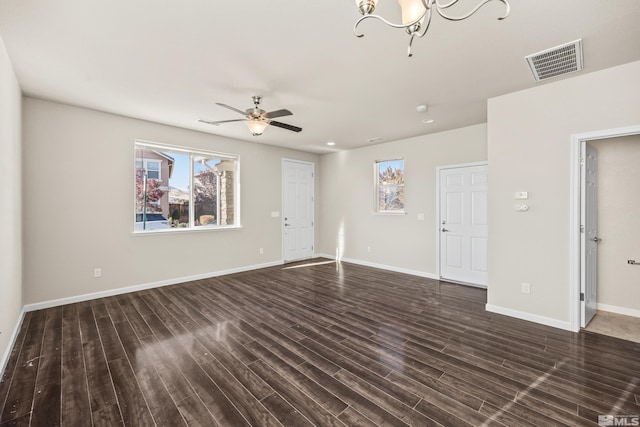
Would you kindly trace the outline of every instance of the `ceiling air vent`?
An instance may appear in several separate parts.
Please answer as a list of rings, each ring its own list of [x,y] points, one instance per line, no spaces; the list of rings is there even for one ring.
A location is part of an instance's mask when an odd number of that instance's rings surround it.
[[[582,70],[583,66],[582,62],[582,38],[575,41],[545,50],[525,57],[530,67],[536,81],[540,81],[561,75],[577,71]]]

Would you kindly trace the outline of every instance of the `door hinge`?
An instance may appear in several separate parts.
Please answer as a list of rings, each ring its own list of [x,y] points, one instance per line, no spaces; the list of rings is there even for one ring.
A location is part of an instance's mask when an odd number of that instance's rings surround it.
[[[584,233],[585,231],[585,227],[584,225],[580,225],[580,233]]]
[[[580,301],[585,301],[585,295],[586,294],[582,293],[580,295]]]
[[[583,166],[585,165],[585,159],[586,158],[582,157],[580,159],[580,165]]]

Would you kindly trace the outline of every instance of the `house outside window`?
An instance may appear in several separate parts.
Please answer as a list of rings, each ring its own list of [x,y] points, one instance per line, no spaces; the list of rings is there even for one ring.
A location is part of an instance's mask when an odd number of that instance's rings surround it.
[[[232,228],[240,226],[239,209],[239,156],[160,144],[135,141],[135,199],[134,232],[164,232],[203,229]]]
[[[397,158],[395,159],[375,161],[374,163],[375,211],[379,213],[404,213],[405,200],[404,187],[404,158]]]

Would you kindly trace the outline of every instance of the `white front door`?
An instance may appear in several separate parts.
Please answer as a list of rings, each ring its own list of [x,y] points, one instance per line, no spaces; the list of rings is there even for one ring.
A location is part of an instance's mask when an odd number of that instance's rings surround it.
[[[585,328],[595,314],[596,310],[597,274],[597,247],[600,240],[597,236],[597,172],[598,166],[596,149],[587,143],[582,141],[582,163],[581,210],[582,214],[581,223],[583,229],[581,235],[581,252],[583,258],[581,264],[581,326]]]
[[[285,262],[298,260],[312,257],[314,241],[314,164],[310,163],[284,159],[282,173],[283,179],[283,212],[282,216],[283,234],[283,258]]]
[[[487,164],[481,165],[446,168],[439,169],[439,195],[440,201],[439,226],[440,244],[439,251],[440,261],[439,266],[441,279],[487,287],[488,279],[488,264],[487,253],[488,233],[487,210]]]

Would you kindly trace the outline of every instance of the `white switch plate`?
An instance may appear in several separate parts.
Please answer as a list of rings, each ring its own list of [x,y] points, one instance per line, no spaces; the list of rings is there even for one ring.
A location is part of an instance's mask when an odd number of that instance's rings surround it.
[[[102,272],[101,268],[95,268],[94,271],[94,278],[100,278],[102,273]]]
[[[530,283],[523,282],[521,286],[522,293],[525,294],[530,294],[531,290],[530,285]]]
[[[529,206],[526,204],[518,204],[514,206],[514,209],[519,212],[525,212],[529,210]]]
[[[516,192],[515,195],[515,199],[521,200],[528,199],[528,192],[524,191],[526,192]]]
[[[278,211],[272,211],[271,213],[271,217],[275,218],[280,217],[280,212]]]
[[[423,221],[425,219],[425,215],[424,213],[421,213],[417,214],[417,220],[419,220]]]

